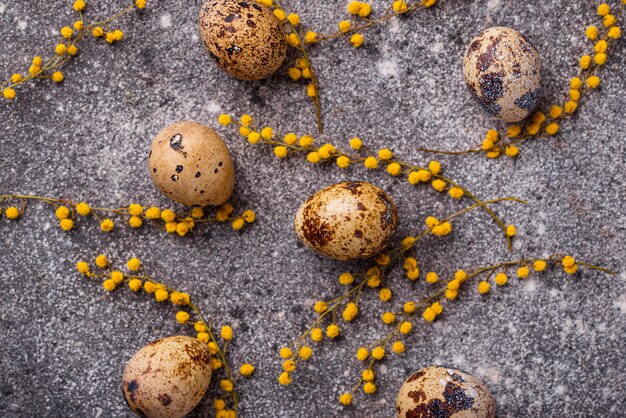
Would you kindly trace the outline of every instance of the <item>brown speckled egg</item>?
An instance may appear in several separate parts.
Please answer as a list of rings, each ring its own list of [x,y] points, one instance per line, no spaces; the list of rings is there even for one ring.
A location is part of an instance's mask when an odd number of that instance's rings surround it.
[[[199,23],[200,36],[208,53],[223,69],[236,78],[247,80],[256,80],[268,77],[277,71],[285,59],[287,46],[284,32],[279,22],[270,9],[252,1],[226,0],[207,0],[200,10]]]
[[[131,410],[139,416],[151,418],[175,418],[182,417],[189,413],[200,401],[208,387],[211,379],[211,358],[208,345],[194,338],[186,336],[173,336],[151,342],[136,353],[129,361],[125,369],[122,382],[122,388],[127,403]]]
[[[377,254],[385,248],[397,225],[397,212],[394,204],[388,195],[381,189],[367,182],[344,182],[330,186],[315,193],[300,207],[296,215],[294,225],[297,235],[302,242],[319,253],[340,260],[367,258]]]
[[[541,59],[534,47],[516,30],[505,27],[493,27],[484,31],[471,42],[466,52],[463,65],[463,70],[466,83],[472,95],[487,112],[506,122],[517,122],[527,117],[534,109],[540,96],[541,84]]]
[[[476,377],[461,371],[440,366],[430,366],[416,372],[407,379],[401,387],[396,400],[397,418],[425,417],[470,418],[494,418],[496,411],[495,401],[487,387]]]
[[[149,171],[154,183],[165,195],[182,204],[198,206],[219,205],[228,201],[232,195],[234,187],[234,166],[228,148],[221,138],[213,130],[199,123],[190,121],[184,121],[175,123],[162,130],[153,141],[148,160]]]

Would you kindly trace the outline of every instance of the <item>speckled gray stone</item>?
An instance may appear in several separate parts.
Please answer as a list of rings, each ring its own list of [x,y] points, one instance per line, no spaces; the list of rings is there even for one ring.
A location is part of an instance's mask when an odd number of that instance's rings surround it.
[[[331,183],[351,179],[372,181],[391,194],[400,212],[398,240],[431,214],[442,216],[463,206],[426,188],[412,188],[404,180],[361,169],[311,166],[298,157],[277,161],[269,148],[248,146],[232,129],[218,129],[231,148],[237,169],[236,206],[256,209],[259,221],[240,235],[219,224],[180,240],[148,227],[135,232],[124,226],[107,236],[92,222],[81,221],[77,230],[67,234],[57,228],[53,212],[35,203],[17,224],[0,218],[0,281],[2,285],[0,320],[0,415],[6,417],[130,417],[119,386],[125,362],[148,341],[184,331],[173,322],[173,308],[124,291],[106,296],[100,286],[75,274],[74,262],[104,252],[120,264],[133,255],[141,258],[150,272],[193,294],[202,310],[219,324],[234,324],[233,363],[252,362],[257,368],[254,378],[239,384],[242,417],[392,416],[396,392],[408,374],[429,364],[448,364],[482,377],[497,399],[499,416],[625,416],[626,254],[625,152],[626,52],[622,41],[609,54],[600,89],[582,99],[580,113],[563,125],[557,138],[526,143],[519,158],[488,161],[479,156],[441,158],[446,172],[484,198],[514,195],[529,200],[529,206],[503,204],[496,211],[519,228],[513,254],[509,254],[489,217],[478,211],[456,222],[453,234],[445,239],[425,239],[416,252],[423,269],[451,274],[455,269],[508,258],[564,251],[617,270],[616,277],[586,271],[572,278],[556,270],[497,290],[485,297],[466,290],[433,326],[417,325],[401,358],[390,356],[378,373],[376,396],[359,394],[352,408],[338,406],[337,395],[356,382],[361,365],[353,358],[355,348],[382,335],[386,328],[376,319],[386,307],[369,291],[362,297],[362,318],[345,328],[347,338],[315,348],[315,356],[288,388],[278,387],[278,347],[290,341],[313,317],[310,301],[342,291],[335,277],[344,270],[362,271],[368,263],[344,263],[323,258],[297,244],[291,220],[299,204],[313,192]],[[219,112],[247,113],[283,132],[315,133],[314,113],[302,90],[287,79],[286,70],[263,82],[243,82],[230,78],[207,57],[198,38],[196,20],[201,1],[188,2],[151,2],[145,13],[124,18],[118,25],[127,32],[124,41],[112,47],[90,39],[82,43],[80,55],[65,69],[66,81],[61,85],[41,82],[19,89],[17,101],[0,104],[0,190],[81,199],[111,207],[136,201],[165,207],[171,204],[152,184],[145,167],[150,142],[159,129],[179,119],[192,119],[214,126]],[[341,40],[310,49],[321,83],[326,129],[322,139],[342,144],[356,134],[374,149],[386,146],[413,162],[428,162],[416,147],[459,149],[474,145],[494,123],[471,99],[462,81],[461,62],[468,41],[489,25],[513,26],[527,36],[543,57],[543,108],[564,97],[567,79],[577,72],[577,58],[591,46],[584,39],[584,26],[598,22],[592,1],[451,1],[443,7],[394,20],[366,32],[364,46],[357,51]],[[68,1],[0,1],[0,75],[26,70],[33,55],[53,49],[59,27],[73,21]],[[284,2],[314,28],[329,33],[344,16],[345,1]],[[396,310],[406,298],[430,292],[424,281],[411,285],[397,271],[389,280],[398,295],[392,305]],[[88,17],[105,16],[121,7],[121,0],[89,1]],[[215,381],[194,416],[213,415],[211,401],[219,390]]]

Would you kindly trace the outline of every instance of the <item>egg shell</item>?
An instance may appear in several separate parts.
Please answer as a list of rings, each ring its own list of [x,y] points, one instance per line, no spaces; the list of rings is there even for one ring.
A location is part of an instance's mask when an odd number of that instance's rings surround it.
[[[534,47],[517,31],[506,27],[493,27],[486,30],[472,40],[466,52],[463,64],[463,70],[466,84],[472,95],[487,112],[506,122],[518,122],[529,116],[537,104],[541,90],[541,59]]]
[[[397,213],[395,205],[387,194],[375,185],[365,182],[343,182],[325,188],[312,195],[299,209],[295,217],[294,226],[299,239],[305,244],[319,253],[336,259],[343,260],[371,257],[384,249],[397,226]]]
[[[139,350],[129,361],[125,369],[122,382],[122,388],[127,403],[131,410],[139,416],[151,418],[176,418],[185,416],[199,403],[207,389],[211,379],[211,358],[207,344],[187,336],[173,336],[154,341]]]
[[[208,53],[224,70],[234,77],[245,80],[256,80],[266,78],[276,72],[282,64],[285,58],[287,49],[286,37],[280,23],[270,9],[253,1],[215,0],[207,0],[201,8],[199,19],[199,29],[201,38]]]
[[[228,201],[232,195],[234,188],[234,166],[228,149],[225,143],[213,130],[199,123],[190,121],[184,121],[172,124],[161,131],[153,140],[148,160],[149,171],[153,181],[163,194],[182,204],[198,206],[219,205]]]
[[[469,418],[494,418],[496,414],[496,403],[488,388],[477,378],[462,371],[441,366],[430,366],[417,371],[406,380],[400,389],[396,401],[397,418],[428,417]]]

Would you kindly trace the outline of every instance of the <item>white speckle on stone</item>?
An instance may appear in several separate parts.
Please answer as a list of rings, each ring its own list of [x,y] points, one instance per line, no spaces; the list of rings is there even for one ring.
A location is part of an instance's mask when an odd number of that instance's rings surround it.
[[[191,40],[195,42],[197,42],[199,39],[199,35],[195,32],[191,34]]]
[[[383,375],[388,373],[388,367],[384,364],[383,364],[379,366],[378,371],[379,374]]]
[[[493,9],[497,8],[500,4],[500,1],[498,0],[489,0],[487,4],[487,6],[489,9]]]
[[[399,31],[400,27],[399,23],[399,19],[395,18],[390,21],[389,30],[390,33],[396,33]]]
[[[308,308],[313,307],[316,301],[313,299],[309,299],[311,298],[304,300],[304,306]]]
[[[555,289],[550,289],[548,293],[549,293],[550,297],[555,298],[556,298],[560,297],[561,293],[559,290]]]
[[[381,76],[389,78],[398,76],[398,71],[397,62],[390,60],[386,60],[378,63],[378,71]]]
[[[27,22],[24,20],[19,20],[17,23],[17,27],[21,30],[25,30],[27,26]]]
[[[613,305],[619,310],[621,314],[626,314],[626,294],[621,294],[613,303]]]
[[[168,28],[172,26],[172,22],[171,15],[168,13],[166,13],[161,16],[159,20],[159,23],[162,28]]]
[[[103,411],[101,408],[97,407],[96,406],[95,411],[94,418],[98,418],[102,415]]]
[[[465,362],[465,358],[464,355],[460,354],[457,354],[453,356],[453,364],[461,366]]]
[[[546,230],[545,224],[541,223],[538,223],[537,225],[536,234],[541,236],[545,234]]]
[[[6,6],[2,3],[0,3],[0,14],[3,14],[5,10]]]
[[[524,244],[524,240],[518,233],[513,241],[513,248],[517,250],[523,248]]]
[[[535,280],[528,280],[524,281],[524,290],[527,292],[534,292],[537,288],[537,281]]]
[[[50,222],[46,222],[43,227],[44,232],[45,231],[48,231],[51,227],[51,226]]]
[[[220,104],[214,100],[210,100],[205,106],[205,110],[210,114],[214,115],[220,113],[222,108]]]
[[[565,388],[563,385],[557,385],[554,390],[554,393],[557,395],[562,395],[564,394],[566,389]]]
[[[281,311],[277,313],[276,314],[276,319],[280,320],[284,320],[285,316],[285,311]]]
[[[438,54],[444,51],[444,43],[439,41],[440,42],[437,42],[433,43],[430,49],[432,53],[434,53]]]
[[[343,377],[347,377],[351,376],[351,371],[348,369],[346,369],[343,374],[345,376]]]

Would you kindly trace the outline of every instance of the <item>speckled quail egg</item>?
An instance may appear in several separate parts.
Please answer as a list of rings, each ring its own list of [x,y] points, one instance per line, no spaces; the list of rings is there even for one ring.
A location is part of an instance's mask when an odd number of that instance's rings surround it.
[[[493,27],[486,30],[472,40],[465,54],[463,69],[466,84],[473,96],[487,112],[506,122],[517,122],[529,116],[537,104],[541,89],[541,59],[534,47],[516,30],[505,27]]]
[[[161,131],[153,140],[148,160],[149,171],[155,185],[167,196],[176,201],[185,205],[205,206],[222,204],[228,201],[232,195],[234,187],[234,166],[228,148],[222,139],[211,129],[199,123],[190,121],[185,121],[172,124]]]
[[[199,19],[200,36],[209,55],[226,71],[234,77],[245,80],[256,80],[268,77],[277,71],[285,59],[287,47],[285,34],[280,23],[270,9],[253,1],[225,0],[207,0],[201,8]]]
[[[397,225],[397,213],[394,203],[384,191],[371,183],[363,182],[343,182],[325,188],[312,195],[299,209],[296,215],[294,225],[298,237],[304,244],[321,254],[341,260],[368,258],[380,252],[385,248]]]
[[[211,358],[208,345],[194,338],[186,336],[173,336],[154,341],[139,350],[129,361],[125,369],[122,382],[122,388],[127,403],[131,410],[139,416],[151,418],[177,418],[182,417],[189,413],[200,401],[207,389],[211,379]]]
[[[496,411],[495,401],[489,390],[479,379],[465,372],[441,366],[430,366],[417,371],[407,379],[401,387],[396,400],[397,418],[426,417],[471,418],[494,418]]]

